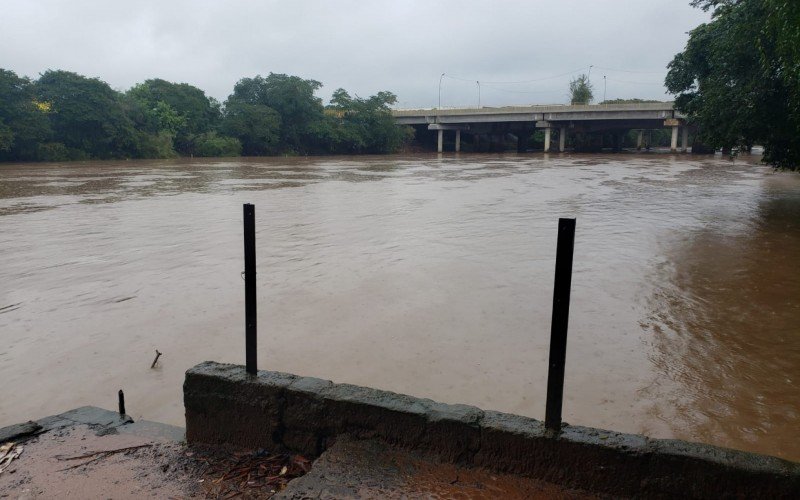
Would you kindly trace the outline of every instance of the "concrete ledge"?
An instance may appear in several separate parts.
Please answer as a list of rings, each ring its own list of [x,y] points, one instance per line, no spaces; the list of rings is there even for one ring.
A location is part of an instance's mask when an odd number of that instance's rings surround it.
[[[254,448],[283,448],[310,455],[320,455],[338,435],[381,439],[391,444],[423,452],[440,460],[466,466],[479,466],[503,472],[515,473],[587,491],[624,496],[719,498],[800,498],[800,464],[772,457],[673,440],[664,440],[568,425],[558,437],[547,436],[542,422],[530,418],[482,410],[466,405],[448,405],[385,391],[274,372],[260,371],[257,376],[248,376],[242,366],[205,362],[187,371],[184,389],[186,416],[186,437],[188,442]]]

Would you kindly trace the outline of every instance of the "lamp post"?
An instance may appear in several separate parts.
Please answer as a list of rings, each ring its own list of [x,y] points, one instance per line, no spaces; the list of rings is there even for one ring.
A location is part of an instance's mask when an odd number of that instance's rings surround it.
[[[481,97],[480,82],[478,81],[476,81],[478,93],[478,107],[480,110],[481,106]]]
[[[604,92],[603,101],[605,104],[606,99],[606,95],[607,85],[606,75],[603,76],[604,80]]]
[[[438,107],[437,109],[441,110],[441,92],[442,80],[445,75],[445,73],[442,73],[439,80],[439,90],[438,103]]]
[[[587,77],[587,81],[590,80],[591,70],[593,66],[594,65],[590,65],[588,71]]]

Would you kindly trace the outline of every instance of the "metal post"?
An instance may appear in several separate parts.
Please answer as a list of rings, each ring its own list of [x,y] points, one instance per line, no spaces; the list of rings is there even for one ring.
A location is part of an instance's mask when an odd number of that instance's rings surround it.
[[[445,73],[442,73],[439,80],[439,88],[438,105],[437,110],[441,110],[441,92],[442,80],[445,75]]]
[[[561,421],[568,321],[573,255],[576,219],[559,218],[552,317],[546,404],[545,427],[549,430],[559,433],[561,426]]]
[[[125,415],[126,413],[124,397],[124,392],[120,389],[118,392],[118,404],[119,410],[118,410],[120,415]]]
[[[244,272],[245,286],[245,295],[246,337],[245,341],[246,353],[246,373],[257,374],[257,325],[256,302],[256,264],[255,241],[255,225],[254,204],[243,204],[244,224],[244,252],[245,268]]]

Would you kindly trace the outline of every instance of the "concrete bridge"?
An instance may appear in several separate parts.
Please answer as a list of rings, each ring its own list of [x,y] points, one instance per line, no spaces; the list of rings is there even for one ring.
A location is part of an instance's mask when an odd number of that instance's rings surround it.
[[[425,126],[438,132],[438,151],[443,152],[443,131],[455,131],[455,150],[460,151],[462,132],[472,134],[477,142],[481,135],[494,135],[512,133],[518,137],[518,149],[523,150],[528,136],[537,128],[545,131],[544,152],[550,151],[554,128],[558,136],[558,151],[564,151],[568,133],[612,132],[617,139],[622,131],[639,129],[637,147],[642,148],[644,130],[666,128],[671,128],[671,150],[677,152],[679,148],[678,141],[679,133],[682,129],[680,149],[686,151],[688,144],[688,128],[685,122],[685,116],[676,111],[672,102],[658,103],[605,104],[591,105],[541,105],[518,107],[487,107],[473,108],[394,110],[392,114],[399,125]]]

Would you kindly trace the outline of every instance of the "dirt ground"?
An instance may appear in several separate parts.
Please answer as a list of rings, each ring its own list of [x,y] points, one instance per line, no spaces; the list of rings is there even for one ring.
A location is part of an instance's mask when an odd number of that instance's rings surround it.
[[[384,443],[373,440],[353,440],[341,435],[335,444],[317,459],[309,473],[289,483],[286,489],[277,494],[275,498],[288,499],[322,498],[327,499],[353,499],[357,498],[404,499],[413,498],[436,499],[526,499],[534,500],[555,499],[590,499],[596,497],[585,492],[566,489],[556,485],[528,478],[492,472],[480,469],[466,469],[449,464],[433,462],[412,452],[394,449]]]
[[[199,498],[268,498],[283,490],[290,481],[311,469],[311,461],[297,455],[269,452],[262,450],[239,452],[199,447],[188,448],[185,444],[166,437],[155,436],[149,431],[141,435],[141,428],[128,429],[126,425],[115,427],[80,424],[73,424],[45,431],[37,435],[18,438],[14,445],[22,448],[22,452],[0,475],[0,499],[102,499],[155,498],[176,499]]]
[[[0,498],[27,499],[40,499],[61,498],[70,499],[109,498],[191,498],[201,496],[198,467],[185,454],[184,446],[179,443],[127,434],[111,433],[100,436],[86,424],[47,432],[21,443],[24,452],[0,476]]]
[[[239,451],[185,446],[182,428],[147,421],[134,422],[126,416],[93,407],[84,407],[38,421],[0,429],[0,495],[0,499],[187,499],[191,498],[238,499],[282,498],[287,499],[325,498],[528,499],[583,499],[592,497],[584,492],[569,490],[537,480],[438,463],[409,451],[398,450],[375,440],[356,440],[340,435],[334,444],[314,461],[296,454],[254,450]],[[5,453],[10,450],[22,453],[10,461]]]

